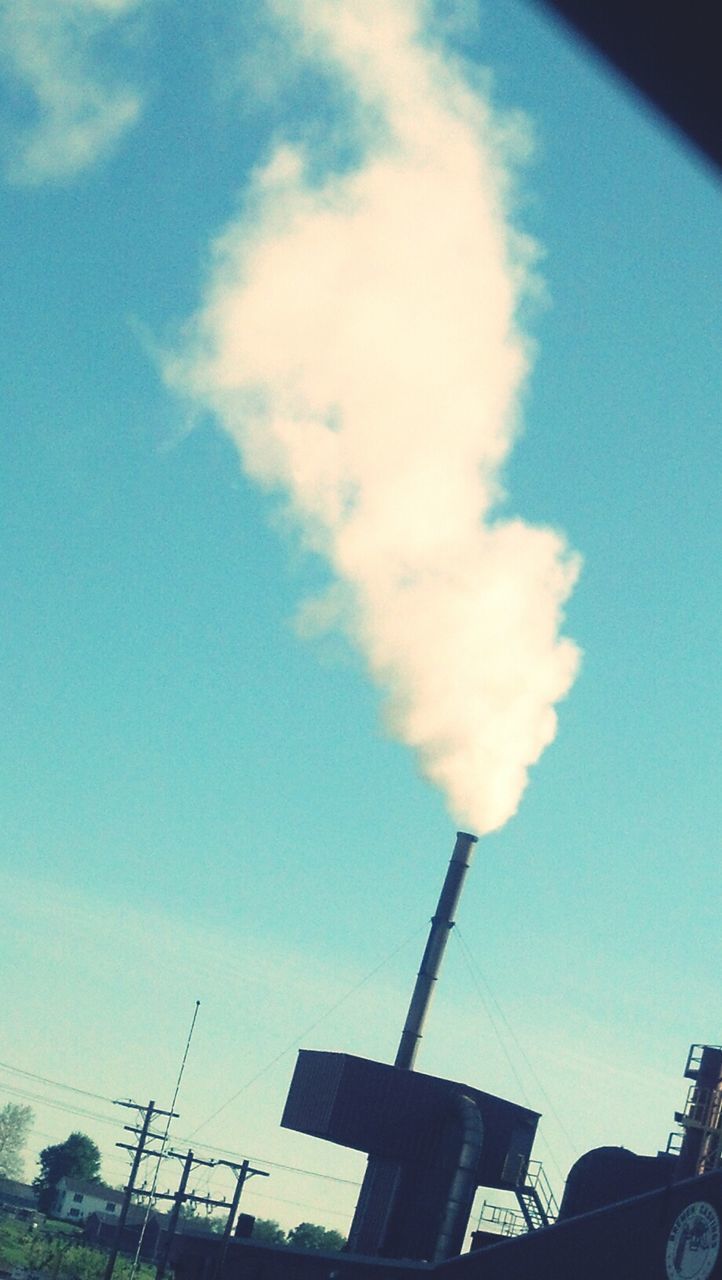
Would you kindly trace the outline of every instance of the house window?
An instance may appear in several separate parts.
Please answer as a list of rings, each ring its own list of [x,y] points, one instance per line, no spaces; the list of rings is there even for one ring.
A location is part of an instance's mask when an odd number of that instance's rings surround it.
[[[71,1208],[69,1212],[69,1217],[80,1217],[80,1210],[76,1208]]]
[[[73,1201],[77,1203],[82,1202],[83,1198],[83,1193],[75,1193],[73,1197]]]
[[[105,1206],[105,1210],[110,1213],[114,1213],[116,1209],[116,1206],[115,1202],[107,1202]]]

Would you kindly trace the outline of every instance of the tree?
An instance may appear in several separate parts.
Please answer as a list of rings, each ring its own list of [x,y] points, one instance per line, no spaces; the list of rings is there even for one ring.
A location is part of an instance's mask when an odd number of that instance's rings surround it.
[[[287,1242],[285,1232],[278,1222],[274,1220],[260,1218],[256,1218],[253,1226],[252,1239],[254,1243],[258,1243],[276,1245],[285,1245]]]
[[[194,1201],[186,1200],[182,1205],[180,1212],[180,1216],[187,1221],[192,1221],[197,1222],[206,1217],[205,1213],[200,1210],[198,1205]]]
[[[11,1179],[19,1179],[23,1173],[23,1162],[22,1153],[34,1116],[32,1109],[25,1105],[8,1103],[0,1109],[0,1176]]]
[[[203,1224],[208,1230],[221,1235],[224,1233],[227,1219],[228,1218],[216,1215],[209,1215],[204,1220]]]
[[[340,1251],[346,1243],[345,1238],[338,1231],[307,1222],[303,1222],[288,1232],[287,1243],[293,1247],[311,1250],[334,1251]]]
[[[182,1206],[180,1212],[181,1220],[217,1233],[222,1233],[225,1225],[225,1218],[210,1215],[208,1207],[199,1205],[195,1201],[188,1200]]]
[[[100,1153],[96,1144],[86,1135],[77,1131],[70,1134],[65,1142],[44,1148],[39,1155],[40,1172],[31,1185],[38,1191],[39,1208],[46,1213],[51,1210],[58,1183],[62,1177],[75,1177],[91,1182],[100,1182]]]

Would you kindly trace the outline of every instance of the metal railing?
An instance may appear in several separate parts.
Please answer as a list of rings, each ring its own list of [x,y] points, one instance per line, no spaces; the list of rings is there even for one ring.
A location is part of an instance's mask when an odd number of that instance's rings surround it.
[[[502,1206],[483,1200],[477,1228],[482,1230],[482,1222],[498,1229],[498,1234],[503,1237],[511,1237],[520,1235],[525,1233],[527,1229],[523,1215],[519,1211],[507,1206]]]
[[[536,1193],[544,1215],[550,1224],[558,1219],[559,1209],[552,1188],[541,1161],[535,1160],[529,1160],[526,1177],[525,1186],[532,1188]]]
[[[683,1111],[683,1121],[707,1129],[713,1130],[719,1128],[722,1117],[722,1091],[718,1088],[702,1088],[693,1084],[689,1088]]]
[[[520,1209],[503,1206],[484,1200],[479,1217],[479,1229],[482,1229],[482,1222],[496,1229],[500,1236],[515,1236],[550,1225],[558,1218],[558,1206],[551,1185],[541,1162],[537,1160],[525,1160],[522,1178],[517,1183],[515,1190]]]

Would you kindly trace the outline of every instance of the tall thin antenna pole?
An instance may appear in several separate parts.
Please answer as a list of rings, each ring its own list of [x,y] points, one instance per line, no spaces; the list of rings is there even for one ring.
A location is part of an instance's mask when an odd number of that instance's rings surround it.
[[[153,1205],[153,1194],[156,1190],[161,1161],[165,1154],[172,1119],[182,1080],[200,1006],[200,1000],[196,999],[194,1010],[177,1079],[172,1102],[162,1139],[151,1187],[151,1193],[148,1198],[145,1216],[139,1236],[138,1242],[131,1270],[130,1280],[134,1280],[139,1265],[142,1246],[149,1218]]]
[[[171,1112],[174,1110],[184,1072],[190,1046],[194,1031],[200,1005],[200,1000],[197,998],[187,1039],[183,1056],[181,1063],[171,1106]],[[166,1134],[170,1126],[170,1119],[169,1117]]]

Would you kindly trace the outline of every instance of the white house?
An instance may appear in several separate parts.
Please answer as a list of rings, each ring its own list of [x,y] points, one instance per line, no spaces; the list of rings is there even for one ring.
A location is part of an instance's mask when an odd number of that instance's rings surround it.
[[[64,1176],[58,1181],[56,1195],[51,1212],[53,1217],[72,1222],[82,1223],[93,1212],[119,1216],[124,1193],[106,1187],[102,1184],[89,1182],[81,1179]]]

